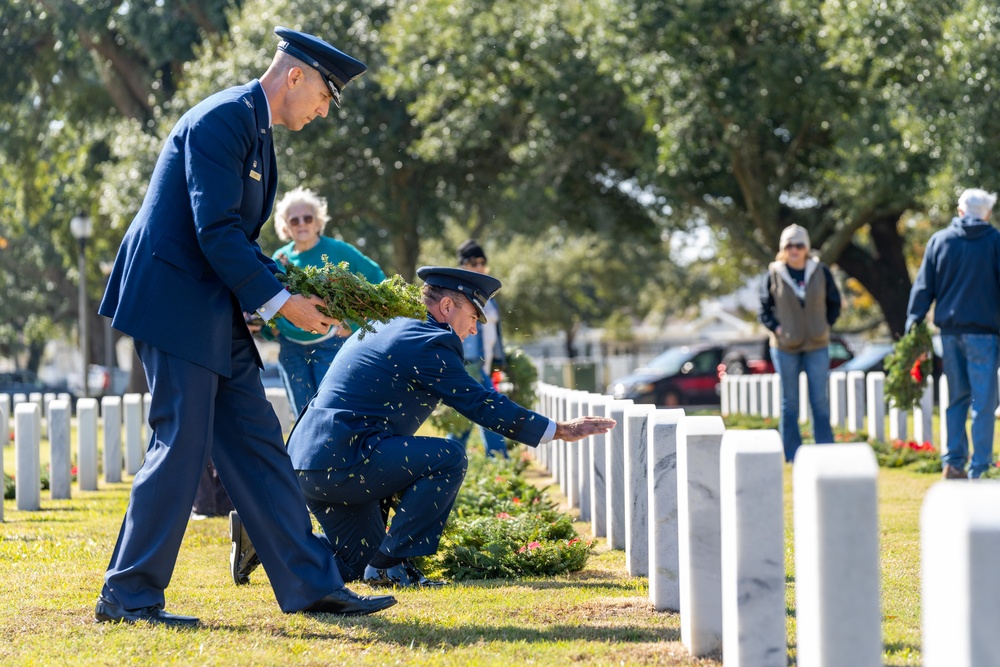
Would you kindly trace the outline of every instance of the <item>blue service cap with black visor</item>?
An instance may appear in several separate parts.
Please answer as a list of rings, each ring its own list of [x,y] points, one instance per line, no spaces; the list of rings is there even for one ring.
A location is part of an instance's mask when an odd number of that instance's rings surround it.
[[[426,284],[456,291],[467,297],[476,309],[479,323],[488,323],[484,310],[487,302],[494,297],[501,287],[501,281],[489,275],[458,268],[434,266],[425,266],[417,269],[417,276],[424,280]]]
[[[333,100],[337,107],[341,108],[341,92],[350,82],[364,74],[368,67],[364,63],[348,55],[326,42],[312,35],[280,26],[273,30],[281,39],[278,49],[305,63],[321,74],[329,89]]]

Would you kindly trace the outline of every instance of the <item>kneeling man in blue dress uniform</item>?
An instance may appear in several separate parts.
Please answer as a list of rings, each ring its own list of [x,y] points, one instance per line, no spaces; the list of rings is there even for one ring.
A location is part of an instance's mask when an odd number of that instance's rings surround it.
[[[397,317],[361,338],[355,333],[344,345],[289,437],[288,449],[308,506],[326,533],[345,581],[361,580],[372,585],[423,586],[440,584],[427,579],[409,562],[412,557],[435,554],[446,521],[465,476],[467,464],[465,447],[453,439],[413,435],[442,401],[475,423],[532,447],[555,438],[571,442],[612,429],[616,421],[590,416],[559,423],[523,407],[473,379],[465,370],[462,340],[476,332],[478,323],[485,323],[484,306],[500,287],[500,281],[488,275],[455,268],[423,267],[416,272],[424,281],[423,298],[429,314],[425,321]],[[255,565],[247,535],[234,533],[235,551],[241,554],[241,562],[234,564],[233,579],[242,584]],[[380,503],[398,494],[399,500],[388,531]]]

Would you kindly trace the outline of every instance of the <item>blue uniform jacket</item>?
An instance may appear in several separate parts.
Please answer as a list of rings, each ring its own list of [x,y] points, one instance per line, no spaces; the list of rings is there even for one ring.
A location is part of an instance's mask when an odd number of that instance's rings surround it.
[[[549,425],[546,417],[518,405],[498,392],[487,389],[466,372],[461,340],[447,324],[398,317],[385,324],[376,324],[376,333],[368,333],[361,339],[357,331],[344,345],[325,376],[316,395],[299,418],[289,438],[288,450],[296,470],[325,470],[348,468],[364,460],[379,441],[387,437],[413,435],[442,400],[472,421],[510,438],[533,446],[539,443]]]
[[[911,289],[908,307],[906,329],[924,319],[932,303],[936,301],[934,323],[944,334],[998,334],[1000,330],[1000,233],[990,222],[969,216],[961,218],[954,218],[949,226],[933,234],[927,245],[919,271]]]
[[[262,253],[256,239],[273,206],[277,180],[275,157],[271,140],[266,96],[258,80],[214,94],[185,113],[170,133],[159,156],[143,204],[124,237],[99,312],[113,319],[113,327],[139,340],[224,376],[230,377],[234,311],[255,311],[283,288],[274,274],[279,270],[271,258]]]

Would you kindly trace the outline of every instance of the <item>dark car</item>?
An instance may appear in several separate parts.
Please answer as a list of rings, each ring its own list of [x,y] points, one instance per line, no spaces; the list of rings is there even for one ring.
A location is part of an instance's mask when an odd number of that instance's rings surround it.
[[[727,350],[723,361],[727,374],[765,373],[774,373],[774,368],[770,353],[770,343],[768,339],[745,341],[732,343]],[[830,369],[838,368],[852,359],[854,355],[850,348],[843,339],[836,335],[831,335],[829,349]]]
[[[718,389],[720,368],[726,348],[723,344],[675,347],[668,349],[628,375],[612,382],[607,391],[617,399],[631,399],[638,403],[649,403],[666,406],[715,404],[719,402]]]

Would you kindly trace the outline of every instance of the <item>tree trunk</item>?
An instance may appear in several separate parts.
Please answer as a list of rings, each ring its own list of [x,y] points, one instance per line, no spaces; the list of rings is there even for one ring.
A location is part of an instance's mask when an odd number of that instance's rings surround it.
[[[903,251],[903,239],[897,228],[898,216],[883,216],[871,222],[870,230],[875,252],[869,252],[852,242],[846,246],[840,257],[835,260],[844,271],[861,282],[879,304],[891,333],[895,338],[905,333],[906,310],[912,285]]]

